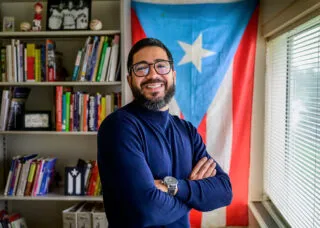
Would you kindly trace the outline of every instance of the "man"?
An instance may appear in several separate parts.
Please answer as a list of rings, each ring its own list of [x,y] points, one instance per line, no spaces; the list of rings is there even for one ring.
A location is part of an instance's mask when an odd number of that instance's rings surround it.
[[[76,27],[76,10],[75,10],[73,5],[73,1],[70,0],[68,3],[68,8],[62,10],[63,24],[63,29],[67,29],[65,30],[71,29],[75,29]]]
[[[77,11],[76,24],[76,28],[79,29],[87,29],[88,27],[88,21],[89,11],[88,7],[84,5],[83,0],[80,0],[79,3],[78,7],[76,11]]]
[[[135,100],[107,117],[101,125],[98,134],[98,165],[102,185],[105,208],[110,227],[168,227],[173,228],[190,226],[188,215],[191,208],[203,211],[208,211],[231,204],[232,192],[229,177],[209,155],[203,142],[195,127],[191,123],[169,114],[168,105],[175,92],[176,74],[171,53],[163,43],[156,39],[146,38],[136,43],[129,53],[127,65],[129,74],[127,78]]]
[[[61,29],[62,25],[63,16],[62,13],[64,7],[64,3],[62,1],[57,7],[50,9],[51,14],[48,21],[49,25],[48,27],[52,30],[57,30]]]

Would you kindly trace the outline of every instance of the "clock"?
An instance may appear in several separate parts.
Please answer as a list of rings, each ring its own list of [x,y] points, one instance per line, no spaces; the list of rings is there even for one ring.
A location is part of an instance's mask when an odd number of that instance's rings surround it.
[[[51,111],[26,111],[24,115],[24,130],[51,130]]]

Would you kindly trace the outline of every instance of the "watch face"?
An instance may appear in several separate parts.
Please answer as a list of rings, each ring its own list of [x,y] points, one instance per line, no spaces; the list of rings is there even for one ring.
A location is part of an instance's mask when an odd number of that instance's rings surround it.
[[[176,185],[178,182],[176,178],[169,176],[168,176],[164,178],[164,182],[168,185]]]

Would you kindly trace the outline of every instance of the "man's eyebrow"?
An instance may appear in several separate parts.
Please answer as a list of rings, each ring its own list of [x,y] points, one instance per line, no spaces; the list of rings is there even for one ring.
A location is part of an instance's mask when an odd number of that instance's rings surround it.
[[[140,61],[136,63],[132,64],[133,65],[143,63],[152,64],[144,60],[143,60],[141,61]],[[161,61],[168,61],[170,60],[162,59],[155,59],[153,63],[155,63]]]

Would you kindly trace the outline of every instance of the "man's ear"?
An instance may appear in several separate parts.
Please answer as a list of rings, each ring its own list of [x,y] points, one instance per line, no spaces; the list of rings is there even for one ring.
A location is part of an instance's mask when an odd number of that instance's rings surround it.
[[[173,77],[173,82],[176,83],[176,71],[174,70],[172,71]]]

